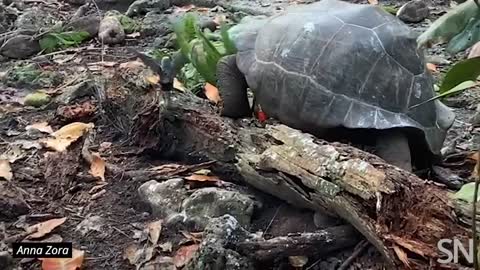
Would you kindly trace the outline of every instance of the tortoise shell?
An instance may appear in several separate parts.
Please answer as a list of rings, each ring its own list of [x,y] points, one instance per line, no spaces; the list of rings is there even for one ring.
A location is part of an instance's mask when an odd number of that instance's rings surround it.
[[[254,93],[256,102],[266,114],[292,127],[309,131],[319,129],[340,127],[370,129],[411,128],[422,133],[429,148],[435,154],[439,154],[448,129],[453,124],[454,114],[439,101],[429,102],[417,107],[412,107],[435,96],[433,78],[426,67],[423,53],[417,49],[416,35],[406,24],[377,6],[355,4],[334,0],[324,0],[311,4],[292,8],[268,18],[246,18],[230,30],[231,37],[237,48],[237,64]]]

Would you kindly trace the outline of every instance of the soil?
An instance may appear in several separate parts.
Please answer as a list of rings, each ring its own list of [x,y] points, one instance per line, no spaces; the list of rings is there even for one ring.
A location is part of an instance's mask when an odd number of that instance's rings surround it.
[[[73,121],[94,122],[97,129],[92,147],[99,149],[102,143],[111,142],[111,146],[100,152],[106,162],[123,169],[117,173],[107,172],[105,176],[108,184],[102,188],[106,192],[93,200],[91,189],[98,185],[98,180],[88,177],[89,165],[81,156],[84,139],[77,141],[64,153],[53,153],[44,149],[32,149],[24,152],[24,156],[11,164],[15,179],[7,184],[25,199],[28,208],[21,217],[12,218],[0,216],[0,228],[5,238],[24,233],[25,224],[31,225],[54,218],[67,217],[66,222],[54,231],[66,241],[74,243],[74,247],[86,251],[83,269],[135,269],[123,256],[127,247],[136,241],[135,232],[142,231],[146,223],[156,220],[145,206],[138,202],[137,188],[149,179],[125,176],[123,172],[167,164],[182,164],[177,160],[167,160],[142,152],[141,148],[129,145],[128,126],[107,113],[110,108],[99,108],[95,97],[85,97],[78,100],[70,107],[65,106],[36,109],[16,106],[16,110],[5,107],[0,110],[0,153],[6,151],[13,143],[44,136],[24,130],[26,126],[38,122],[48,122],[54,131]],[[51,61],[45,57],[37,57],[30,60],[43,69],[54,71],[66,79],[78,76],[86,65],[102,61],[119,63],[134,60],[133,55],[124,48],[132,46],[141,49],[158,37],[128,38],[124,44],[107,47],[103,52],[98,41],[94,40],[84,45],[92,48],[58,55],[60,60],[70,57],[78,59],[64,64]],[[273,236],[295,231],[311,231],[312,213],[295,209],[283,202],[263,194],[264,211],[255,214],[251,232],[267,230]],[[454,154],[469,153],[475,149],[473,141],[474,134],[480,134],[480,129],[473,129],[469,123],[480,100],[480,88],[475,88],[445,100],[457,113],[457,119],[447,138],[446,147],[456,142]],[[332,255],[328,258],[311,258],[305,269],[335,269],[352,254],[352,248]],[[381,258],[371,246],[348,269],[381,269]],[[28,87],[2,84],[0,88],[0,101],[4,104],[20,99],[32,90]],[[82,235],[75,227],[92,214],[104,217],[102,229]],[[428,19],[422,23],[409,25],[420,32],[446,10],[449,3],[435,0],[430,2],[432,12]],[[169,228],[162,232],[161,243],[172,242],[174,251],[185,239],[181,232]],[[452,63],[463,58],[464,54],[448,56],[441,45],[428,50],[428,55],[437,55]],[[96,113],[82,115],[76,114],[74,118],[68,118],[65,110],[79,108],[85,104],[95,106]],[[19,269],[40,269],[40,261],[15,259],[15,266]],[[260,269],[290,269],[288,261],[282,260]],[[464,177],[470,173],[471,166],[457,165],[451,171]],[[18,64],[18,62],[5,59],[0,65],[0,74]],[[271,8],[288,2],[262,1],[261,6]],[[62,2],[62,11],[72,14],[76,11],[75,7]],[[438,65],[437,80],[452,65]],[[378,1],[382,4],[399,6],[407,1]],[[42,5],[42,1],[28,1],[25,5]],[[174,252],[161,252],[166,256],[173,256]],[[229,175],[219,175],[227,182]],[[121,110],[117,114],[130,112]],[[355,1],[363,3],[368,1]]]

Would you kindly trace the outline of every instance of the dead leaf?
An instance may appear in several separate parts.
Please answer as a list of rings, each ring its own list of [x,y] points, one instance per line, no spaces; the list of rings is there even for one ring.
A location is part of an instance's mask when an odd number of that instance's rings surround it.
[[[141,36],[140,32],[136,32],[126,35],[126,37],[131,38],[136,38]]]
[[[159,242],[158,241],[161,233],[162,228],[162,224],[163,220],[157,220],[159,221],[149,222],[147,226],[150,240],[154,246],[155,245]]]
[[[469,59],[472,58],[479,57],[480,55],[480,42],[475,43],[473,46],[472,46],[467,58]]]
[[[96,110],[96,106],[91,103],[90,101],[83,102],[85,103],[65,106],[60,106],[57,110],[57,115],[67,119],[70,120],[82,119],[82,118],[90,116],[94,114]]]
[[[200,243],[203,237],[203,232],[194,232],[180,231],[184,237],[188,239],[189,240],[193,241],[195,243]]]
[[[4,159],[0,159],[0,178],[3,178],[8,181],[12,180],[13,176],[12,169],[11,171],[10,163],[9,161]]]
[[[50,125],[46,122],[39,122],[41,123],[36,123],[26,126],[26,130],[37,130],[41,132],[51,134],[53,133],[53,130]]]
[[[67,125],[58,130],[51,135],[55,138],[51,138],[40,140],[46,147],[54,150],[60,152],[65,151],[70,144],[74,142],[79,138],[86,132],[94,127],[94,124],[92,123],[73,122],[73,123]]]
[[[130,244],[125,250],[123,256],[124,259],[128,259],[131,265],[136,265],[140,260],[143,254],[144,250],[141,248],[140,248],[135,244]]]
[[[393,248],[399,260],[402,261],[407,268],[410,268],[410,265],[409,260],[407,255],[399,246],[395,245],[394,244]]]
[[[220,94],[219,96],[218,88],[208,83],[206,83],[204,87],[206,97],[211,101],[216,104],[221,101]]]
[[[65,216],[64,218],[60,218],[48,220],[31,226],[27,228],[27,232],[31,232],[36,231],[36,232],[27,236],[27,239],[34,239],[42,237],[46,235],[65,222],[67,218]]]
[[[205,182],[207,181],[212,182],[216,182],[221,180],[216,176],[212,176],[199,174],[193,174],[184,178],[187,180],[194,181]]]
[[[145,64],[141,61],[137,60],[133,61],[131,61],[123,63],[122,62],[119,66],[119,69],[133,70],[137,70],[145,68]]]
[[[303,269],[304,265],[308,262],[308,257],[304,256],[290,256],[288,257],[290,265],[297,269]]]
[[[84,259],[84,254],[85,252],[81,250],[73,249],[72,252],[72,258],[46,258],[40,259],[42,262],[42,270],[72,270],[81,269]]]
[[[112,144],[111,142],[102,142],[99,147],[99,152],[104,152],[110,148]]]
[[[161,78],[157,75],[148,75],[150,76],[146,76],[145,79],[147,82],[153,85],[157,85],[159,83],[160,79]]]
[[[186,89],[182,83],[176,78],[174,78],[173,86],[174,88],[184,92],[186,91]]]
[[[368,0],[368,2],[372,5],[378,5],[378,0]]]
[[[188,263],[193,257],[196,251],[198,250],[199,246],[198,244],[191,244],[193,245],[183,246],[181,247],[177,250],[173,259],[175,266],[179,268],[182,267]]]
[[[158,173],[163,174],[176,173],[180,170],[182,170],[184,166],[177,164],[166,164],[162,165],[150,168],[149,171],[155,171]]]
[[[211,174],[211,170],[207,169],[202,169],[195,171],[194,174],[201,175],[207,175]]]
[[[194,6],[196,5],[190,4],[189,5],[178,7],[175,8],[175,12],[187,12],[196,7]]]
[[[92,161],[90,167],[90,174],[96,177],[102,178],[101,179],[104,183],[105,181],[105,170],[106,164],[104,160],[102,159],[98,153],[92,153]]]
[[[426,65],[427,69],[434,73],[438,72],[437,71],[436,65],[432,63],[427,63]]]

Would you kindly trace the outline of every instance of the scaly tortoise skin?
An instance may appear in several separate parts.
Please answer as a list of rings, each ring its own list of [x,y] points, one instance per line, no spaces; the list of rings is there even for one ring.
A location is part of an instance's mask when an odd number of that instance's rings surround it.
[[[255,104],[259,104],[266,114],[293,128],[309,131],[340,127],[383,130],[394,128],[406,128],[420,134],[434,155],[439,155],[448,130],[455,119],[454,113],[438,100],[414,108],[410,108],[435,96],[433,78],[426,67],[423,53],[417,49],[416,35],[406,24],[377,6],[355,4],[334,0],[324,0],[311,4],[292,8],[268,18],[255,18],[247,17],[228,31],[238,50],[236,54],[220,61],[217,68],[219,90],[224,103],[223,115],[233,117],[248,116],[246,93],[236,88],[249,86],[255,96]],[[233,60],[241,73],[225,70]],[[230,76],[236,76],[234,83]],[[238,78],[240,73],[244,79]]]

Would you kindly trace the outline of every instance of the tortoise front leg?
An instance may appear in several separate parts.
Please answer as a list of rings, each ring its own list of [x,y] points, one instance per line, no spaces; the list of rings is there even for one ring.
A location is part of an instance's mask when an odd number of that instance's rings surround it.
[[[394,165],[407,171],[412,172],[411,156],[410,149],[408,141],[406,134],[396,129],[389,130],[380,131],[377,137],[376,142],[376,154],[390,164]]]
[[[252,108],[251,108],[248,100],[247,91],[248,86],[245,77],[238,68],[236,62],[236,55],[228,55],[221,58],[217,64],[217,85],[222,103],[222,116],[234,118],[250,117],[252,113]]]

